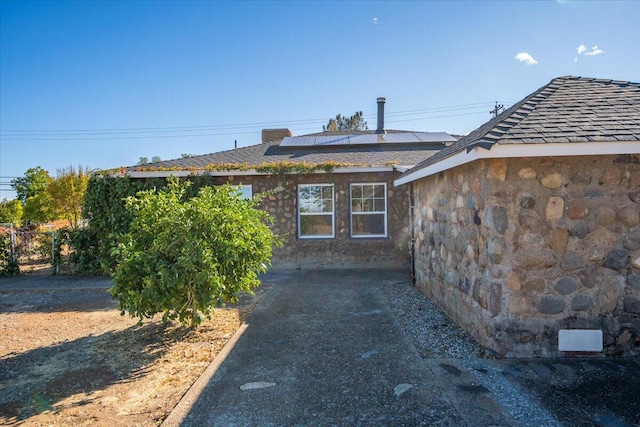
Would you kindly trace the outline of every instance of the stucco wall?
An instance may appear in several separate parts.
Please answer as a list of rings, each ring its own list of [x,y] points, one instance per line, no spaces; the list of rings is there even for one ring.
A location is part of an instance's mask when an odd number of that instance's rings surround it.
[[[393,188],[393,181],[399,174],[391,172],[375,173],[343,174],[339,173],[277,176],[257,176],[221,178],[220,183],[228,180],[232,184],[252,185],[254,195],[260,192],[276,190],[263,201],[263,206],[274,218],[273,231],[284,239],[283,247],[275,249],[272,261],[274,268],[336,268],[345,267],[388,268],[409,267],[409,212],[407,187]],[[387,183],[387,216],[388,238],[354,238],[350,237],[349,184],[354,183],[375,183]],[[335,218],[335,238],[327,239],[302,239],[298,237],[297,204],[297,185],[311,183],[334,184]]]
[[[558,355],[558,329],[602,329],[606,354],[638,354],[640,350],[640,156],[622,156],[504,159],[478,161],[414,182],[415,210],[414,223],[417,285],[454,319],[484,345],[506,355],[548,356]]]

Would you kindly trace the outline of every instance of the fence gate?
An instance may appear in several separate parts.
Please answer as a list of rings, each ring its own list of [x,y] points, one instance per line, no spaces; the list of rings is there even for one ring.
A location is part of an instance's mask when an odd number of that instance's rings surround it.
[[[26,229],[0,228],[0,238],[3,238],[6,246],[5,253],[9,260],[17,262],[20,269],[20,273],[33,274],[53,274],[53,257],[55,241],[55,231],[51,231],[43,230],[37,231]]]

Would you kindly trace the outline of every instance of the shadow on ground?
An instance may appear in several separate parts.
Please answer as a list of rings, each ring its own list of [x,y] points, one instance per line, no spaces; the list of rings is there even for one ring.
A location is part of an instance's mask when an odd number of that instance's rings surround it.
[[[167,334],[163,325],[159,323],[153,323],[140,327],[134,326],[118,332],[108,332],[100,335],[83,337],[79,339],[6,356],[0,359],[0,424],[7,423],[16,424],[44,411],[54,409],[58,403],[71,396],[81,393],[86,394],[86,398],[74,405],[83,405],[93,400],[96,392],[116,383],[133,381],[146,373],[146,369],[164,353],[163,336]]]

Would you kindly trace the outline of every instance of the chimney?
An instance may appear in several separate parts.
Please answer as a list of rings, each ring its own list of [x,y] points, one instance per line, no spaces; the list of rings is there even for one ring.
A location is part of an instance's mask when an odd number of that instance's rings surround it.
[[[384,107],[386,100],[384,97],[378,97],[377,100],[378,109],[377,112],[377,125],[376,134],[382,134],[386,133],[384,129]]]
[[[262,143],[265,143],[293,136],[292,131],[287,128],[281,128],[277,129],[262,129]]]

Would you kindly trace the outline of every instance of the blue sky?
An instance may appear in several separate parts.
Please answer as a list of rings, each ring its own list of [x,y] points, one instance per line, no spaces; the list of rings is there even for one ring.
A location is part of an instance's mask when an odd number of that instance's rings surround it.
[[[386,96],[387,128],[465,134],[485,122],[495,101],[508,106],[559,76],[570,75],[640,81],[640,2],[555,1],[301,2],[127,1],[50,1],[38,2],[2,0],[0,4],[0,177],[0,198],[14,196],[6,185],[9,177],[22,176],[29,167],[42,166],[55,176],[56,170],[73,165],[104,169],[135,164],[140,157],[178,158],[182,153],[203,154],[229,149],[259,143],[261,128],[288,127],[297,135],[319,131],[330,117],[362,110],[371,127],[375,127],[376,97]]]

